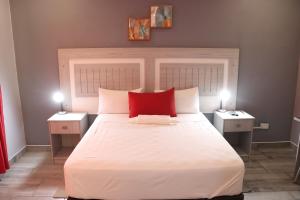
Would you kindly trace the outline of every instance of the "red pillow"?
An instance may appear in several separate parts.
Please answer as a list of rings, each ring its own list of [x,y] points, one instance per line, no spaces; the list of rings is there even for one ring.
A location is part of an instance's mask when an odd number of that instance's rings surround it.
[[[174,92],[174,88],[171,89],[163,92],[153,93],[142,93],[128,92],[129,100],[129,116],[130,118],[135,117],[139,115],[169,115],[172,117],[176,117],[175,101]]]

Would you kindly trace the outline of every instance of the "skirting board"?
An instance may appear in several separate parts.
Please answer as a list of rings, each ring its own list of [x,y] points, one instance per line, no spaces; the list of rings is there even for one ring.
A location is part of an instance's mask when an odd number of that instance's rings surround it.
[[[293,146],[297,148],[299,146],[297,144],[291,141],[290,142]]]
[[[289,146],[293,148],[295,150],[299,147],[294,143],[291,141],[277,141],[275,142],[253,142],[252,145],[253,148],[259,148],[261,146],[273,148],[274,146],[274,148],[278,147]]]
[[[23,156],[26,151],[26,146],[23,147],[16,153],[15,154],[13,157],[9,159],[9,163],[10,167],[12,165]],[[0,174],[0,180],[4,175],[5,174]]]
[[[27,151],[51,151],[51,146],[49,145],[27,145],[26,148]]]
[[[9,159],[9,164],[11,165],[17,161],[17,160],[21,158],[26,151],[26,146],[25,146],[19,150],[13,157]]]
[[[9,160],[9,164],[11,165],[21,158],[27,150],[28,151],[51,151],[51,146],[49,145],[28,145],[26,146],[25,146],[20,150],[10,159]]]

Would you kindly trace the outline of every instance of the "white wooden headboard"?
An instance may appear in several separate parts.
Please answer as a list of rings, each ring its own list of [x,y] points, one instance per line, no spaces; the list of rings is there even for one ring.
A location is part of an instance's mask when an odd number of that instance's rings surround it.
[[[110,89],[127,90],[143,87],[148,91],[155,89],[167,89],[173,87],[176,89],[183,89],[198,86],[200,95],[200,110],[205,113],[210,113],[219,108],[220,101],[219,93],[222,89],[226,89],[230,91],[231,97],[225,106],[228,109],[235,109],[236,103],[236,98],[238,74],[239,49],[222,49],[184,48],[98,48],[94,49],[58,49],[59,62],[60,82],[61,89],[65,95],[64,108],[69,111],[85,111],[93,114],[97,113],[98,101],[98,87]]]

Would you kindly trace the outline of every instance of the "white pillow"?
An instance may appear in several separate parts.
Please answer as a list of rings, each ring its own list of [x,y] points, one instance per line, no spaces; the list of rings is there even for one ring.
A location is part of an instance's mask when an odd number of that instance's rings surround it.
[[[107,89],[99,88],[99,97],[98,110],[98,114],[104,113],[105,114],[129,113],[128,93],[128,91],[120,90],[111,90]],[[131,90],[133,92],[142,92],[143,88],[137,88],[139,89]]]
[[[138,124],[142,124],[159,125],[172,125],[177,123],[177,120],[173,117],[171,117],[167,115],[138,115],[138,116],[133,118],[129,118],[129,122]]]
[[[200,107],[199,100],[199,91],[198,87],[194,87],[194,88],[179,90],[175,90],[175,101],[176,113],[183,114],[195,113],[199,113],[200,112],[199,105]],[[162,91],[160,90],[155,90],[155,92]]]

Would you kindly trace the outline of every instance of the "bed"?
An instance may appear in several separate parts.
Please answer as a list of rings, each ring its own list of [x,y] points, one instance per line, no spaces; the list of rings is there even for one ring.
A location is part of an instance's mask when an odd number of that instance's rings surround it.
[[[210,123],[202,113],[197,114],[184,114],[178,115],[178,123],[171,125],[147,125],[130,123],[126,114],[113,114],[99,115],[87,133],[68,159],[64,166],[65,176],[66,192],[68,196],[83,199],[183,199],[210,198],[221,196],[232,196],[241,194],[244,172],[244,165],[242,160],[216,129]]]
[[[93,114],[98,113],[98,87],[115,90],[130,90],[138,88],[143,88],[147,90],[164,90],[172,87],[178,90],[195,87],[199,89],[198,102],[202,113],[192,114],[178,114],[175,124],[141,124],[131,123],[128,117],[128,113],[118,114],[100,114],[67,160],[64,169],[67,199],[190,199],[243,200],[242,190],[244,171],[244,164],[240,157],[211,124],[203,113],[213,113],[219,106],[218,93],[225,88],[231,92],[232,97],[224,107],[228,109],[235,109],[236,97],[239,49],[228,49],[152,48],[104,49],[59,49],[60,80],[61,88],[65,95],[64,109],[74,112],[83,111]]]

